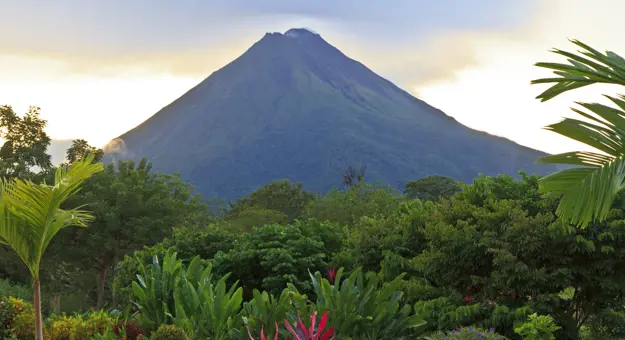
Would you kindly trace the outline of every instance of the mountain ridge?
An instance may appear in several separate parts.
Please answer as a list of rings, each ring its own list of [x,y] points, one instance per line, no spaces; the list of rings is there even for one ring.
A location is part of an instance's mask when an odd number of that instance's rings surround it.
[[[429,175],[444,175],[468,182],[479,173],[491,174],[504,173],[515,175],[518,170],[543,173],[554,170],[547,166],[535,166],[534,159],[547,154],[500,137],[466,127],[440,110],[415,97],[326,42],[319,34],[303,29],[291,29],[283,33],[268,33],[232,62],[216,71],[144,122],[118,137],[126,144],[126,158],[147,157],[158,171],[180,173],[182,178],[197,186],[200,193],[233,199],[273,180],[284,178],[302,182],[311,189],[322,192],[340,183],[340,168],[358,163],[367,164],[368,178],[382,181],[397,187],[408,181]],[[314,171],[322,177],[335,176],[327,179],[313,178]],[[424,155],[412,155],[417,151]]]

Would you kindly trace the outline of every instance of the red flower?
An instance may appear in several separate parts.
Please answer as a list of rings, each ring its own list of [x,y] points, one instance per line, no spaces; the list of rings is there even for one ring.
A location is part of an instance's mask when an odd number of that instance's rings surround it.
[[[470,304],[471,303],[473,299],[472,298],[468,296],[464,296],[464,300],[468,303],[466,304]]]
[[[332,268],[328,270],[328,281],[332,284],[334,284],[335,279],[336,275],[336,269]]]
[[[327,311],[323,314],[320,322],[317,328],[317,333],[314,333],[316,322],[317,311],[315,311],[311,316],[310,328],[308,329],[303,323],[300,318],[298,313],[298,319],[295,330],[285,318],[284,321],[285,326],[294,337],[295,340],[333,340],[335,331],[333,327],[331,327],[327,330],[325,330],[327,323],[328,315]]]

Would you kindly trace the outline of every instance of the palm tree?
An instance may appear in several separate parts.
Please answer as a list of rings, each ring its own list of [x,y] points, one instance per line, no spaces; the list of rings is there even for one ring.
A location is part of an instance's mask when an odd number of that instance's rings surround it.
[[[597,150],[596,152],[571,152],[539,158],[539,163],[547,163],[573,165],[577,166],[546,176],[539,181],[540,190],[548,195],[561,197],[556,214],[565,221],[583,228],[591,222],[604,220],[611,208],[617,195],[625,186],[625,96],[619,95],[615,97],[604,95],[616,106],[611,106],[595,103],[575,102],[580,108],[571,109],[586,120],[567,118],[560,122],[546,127],[546,129],[585,144]],[[551,51],[567,58],[569,64],[551,63],[537,63],[536,66],[553,70],[556,77],[533,80],[532,84],[555,83],[536,98],[546,101],[568,91],[593,84],[612,84],[625,86],[625,59],[612,52],[602,53],[576,40],[570,40],[582,49],[576,53],[572,53],[557,49]]]
[[[68,198],[80,190],[80,186],[87,178],[104,169],[102,164],[92,164],[93,156],[89,156],[67,168],[59,167],[56,171],[54,185],[38,184],[18,179],[0,180],[0,242],[9,246],[17,253],[30,272],[33,281],[35,317],[35,339],[43,340],[39,270],[43,255],[52,238],[62,229],[69,226],[81,226],[86,227],[93,217],[87,212],[78,209],[64,210],[59,207]]]

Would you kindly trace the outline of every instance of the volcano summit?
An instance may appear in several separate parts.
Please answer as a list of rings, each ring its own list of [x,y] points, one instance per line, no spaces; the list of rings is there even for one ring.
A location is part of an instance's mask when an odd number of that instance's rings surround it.
[[[480,173],[489,175],[504,174],[516,175],[519,170],[535,173],[545,173],[555,169],[544,165],[535,165],[535,160],[546,154],[517,144],[512,141],[468,128],[439,110],[414,97],[332,46],[319,35],[308,29],[291,29],[284,33],[268,33],[238,58],[214,73],[140,125],[120,136],[133,158],[148,157],[156,171],[167,173],[175,172],[194,185],[206,197],[237,198],[273,180],[284,178],[303,183],[306,188],[323,193],[335,185],[341,185],[341,171],[348,165],[366,165],[366,181],[379,181],[400,188],[408,181],[431,175],[443,175],[467,182]],[[451,92],[448,100],[455,100]]]

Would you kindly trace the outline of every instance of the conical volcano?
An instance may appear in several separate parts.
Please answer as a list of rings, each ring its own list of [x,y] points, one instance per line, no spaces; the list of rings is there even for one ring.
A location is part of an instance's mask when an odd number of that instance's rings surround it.
[[[491,175],[504,173],[514,175],[520,170],[538,174],[554,169],[541,165],[535,165],[535,160],[544,154],[492,135],[469,128],[379,76],[362,64],[346,56],[315,33],[306,29],[292,29],[284,33],[268,33],[242,55],[210,76],[140,125],[120,136],[132,158],[148,157],[157,172],[178,173],[207,197],[236,198],[276,179],[287,179],[303,183],[306,188],[322,193],[341,183],[341,173],[346,166],[366,166],[365,180],[378,181],[400,188],[408,181],[431,175],[443,175],[467,182],[480,173]]]

